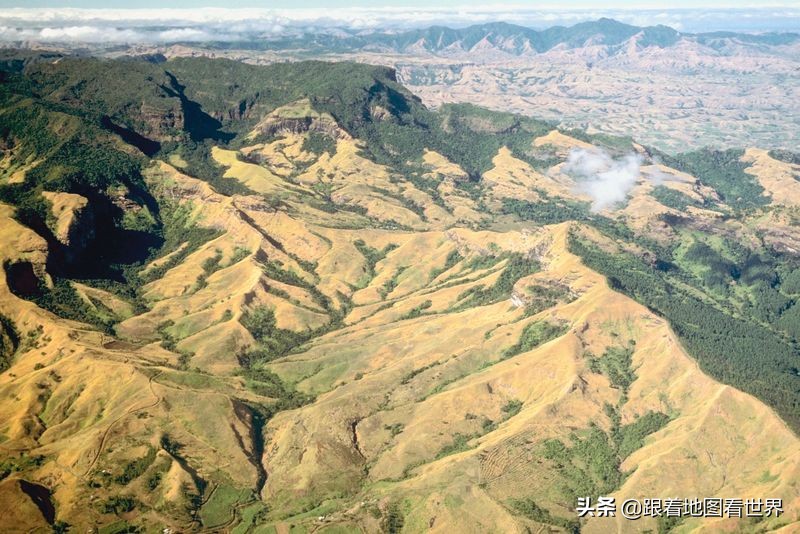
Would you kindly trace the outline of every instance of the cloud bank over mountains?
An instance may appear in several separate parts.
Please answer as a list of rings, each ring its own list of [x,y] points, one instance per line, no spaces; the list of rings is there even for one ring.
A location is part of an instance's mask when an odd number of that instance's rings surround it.
[[[540,29],[558,25],[569,25],[606,17],[639,26],[663,24],[685,32],[698,32],[724,30],[744,32],[787,31],[800,31],[800,7],[786,7],[727,9],[716,8],[657,10],[633,9],[583,9],[563,10],[502,6],[490,6],[483,8],[448,9],[442,8],[387,8],[311,9],[210,8],[188,9],[88,9],[62,8],[11,8],[0,11],[0,40],[7,42],[24,41],[79,43],[147,43],[225,41],[263,39],[307,33],[369,33],[377,31],[399,31],[438,25],[461,27],[480,23],[502,21]]]

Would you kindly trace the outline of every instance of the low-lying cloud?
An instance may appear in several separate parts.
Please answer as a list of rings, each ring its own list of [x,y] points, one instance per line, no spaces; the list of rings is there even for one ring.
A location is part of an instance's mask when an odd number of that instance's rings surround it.
[[[569,25],[606,17],[641,26],[663,24],[682,31],[693,32],[717,30],[754,31],[788,31],[800,28],[800,11],[797,7],[726,9],[713,8],[656,10],[650,9],[537,9],[499,6],[444,8],[411,8],[279,9],[251,8],[139,9],[15,8],[0,10],[0,42],[27,41],[78,43],[150,43],[245,40],[311,33],[346,31],[352,33],[367,33],[379,31],[400,31],[437,25],[460,27],[487,22],[504,21],[539,29],[560,25]]]
[[[618,206],[624,202],[628,193],[642,176],[641,169],[643,159],[641,155],[635,153],[631,153],[616,159],[606,152],[598,149],[588,149],[576,148],[571,151],[564,166],[564,171],[576,180],[579,192],[589,195],[592,199],[592,211],[597,212]]]
[[[135,28],[113,27],[93,25],[83,25],[79,26],[58,26],[39,28],[17,28],[0,26],[0,41],[12,42],[17,41],[33,41],[45,43],[81,43],[92,44],[115,43],[154,43],[228,41],[240,39],[241,35],[212,28],[192,27],[179,27],[155,30]]]

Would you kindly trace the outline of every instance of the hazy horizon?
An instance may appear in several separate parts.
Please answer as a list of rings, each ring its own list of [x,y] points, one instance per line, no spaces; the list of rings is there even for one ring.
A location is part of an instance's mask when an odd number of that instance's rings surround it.
[[[575,7],[576,3],[567,3],[567,8],[555,9],[514,7],[491,3],[478,8],[468,4],[457,9],[453,7],[390,7],[366,8],[354,7],[333,10],[311,7],[289,9],[232,7],[228,8],[200,7],[194,9],[176,8],[96,9],[56,7],[11,7],[0,13],[0,39],[6,42],[21,41],[102,43],[223,41],[340,30],[356,32],[397,31],[443,25],[455,28],[490,22],[506,22],[539,29],[560,25],[567,26],[606,17],[639,26],[664,25],[689,33],[716,31],[761,32],[795,32],[800,30],[800,7],[795,3],[765,8],[742,7],[730,8],[711,7],[658,9],[633,7],[620,7],[631,3],[617,3],[617,7],[599,9]]]

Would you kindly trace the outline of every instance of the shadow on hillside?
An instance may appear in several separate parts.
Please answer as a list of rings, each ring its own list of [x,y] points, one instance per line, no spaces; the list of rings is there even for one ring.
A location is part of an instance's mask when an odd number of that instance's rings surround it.
[[[168,72],[165,74],[170,78],[170,82],[171,87],[162,87],[172,96],[178,97],[181,102],[184,119],[184,130],[189,134],[191,141],[200,142],[206,139],[211,139],[216,141],[227,142],[234,138],[235,134],[227,132],[221,131],[222,123],[205,112],[198,103],[191,100],[185,95],[185,86],[180,83],[175,76]]]

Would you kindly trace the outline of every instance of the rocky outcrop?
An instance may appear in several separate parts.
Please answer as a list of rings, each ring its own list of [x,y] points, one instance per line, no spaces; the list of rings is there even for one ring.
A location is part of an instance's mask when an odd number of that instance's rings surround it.
[[[251,118],[258,94],[256,95],[242,100],[234,107],[232,107],[223,112],[214,112],[210,113],[212,117],[219,121],[236,121],[245,120]]]
[[[151,139],[160,142],[175,140],[184,129],[185,118],[182,109],[178,107],[166,110],[156,108],[142,104],[140,111],[140,119],[145,126],[144,131],[140,133]]]
[[[327,135],[335,139],[350,139],[350,136],[336,124],[333,120],[326,120],[323,118],[303,117],[297,118],[287,118],[269,117],[257,125],[258,132],[266,136],[271,137],[282,134],[301,134],[309,132],[315,132]]]
[[[309,132],[315,132],[323,134],[335,139],[350,140],[351,136],[339,126],[335,119],[330,114],[315,111],[307,100],[302,100],[297,102],[277,109],[264,117],[254,128],[254,133],[268,137],[290,134],[301,134]]]

